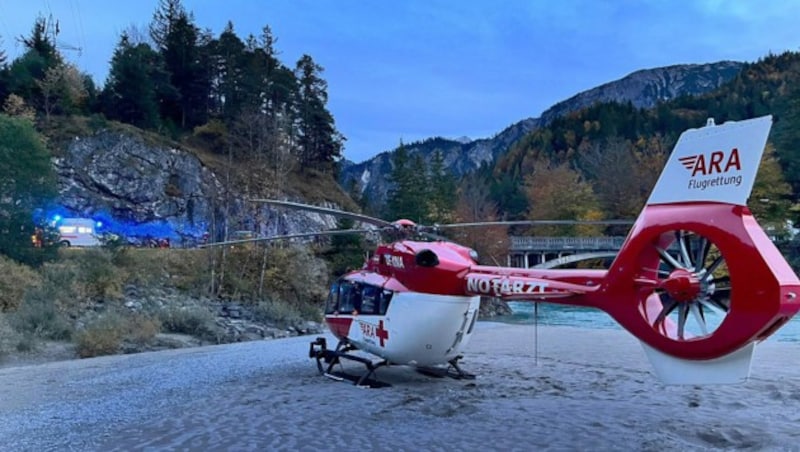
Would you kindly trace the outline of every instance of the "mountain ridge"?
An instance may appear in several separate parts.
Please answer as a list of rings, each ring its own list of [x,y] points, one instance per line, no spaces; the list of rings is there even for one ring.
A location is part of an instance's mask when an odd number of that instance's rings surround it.
[[[446,170],[459,177],[476,170],[482,165],[492,163],[502,154],[506,153],[514,143],[527,134],[557,118],[603,102],[629,102],[637,108],[651,108],[660,102],[683,96],[693,96],[710,92],[736,76],[746,63],[726,60],[713,63],[695,64],[679,64],[635,71],[621,78],[578,93],[551,106],[538,117],[529,117],[516,122],[489,138],[476,139],[467,142],[439,137],[434,137],[404,145],[410,155],[420,153],[428,164],[434,152],[441,152]],[[369,207],[378,208],[385,202],[386,194],[391,186],[389,179],[392,167],[391,159],[394,151],[384,151],[372,158],[359,163],[347,161],[342,162],[339,180],[341,185],[360,195],[370,194]]]

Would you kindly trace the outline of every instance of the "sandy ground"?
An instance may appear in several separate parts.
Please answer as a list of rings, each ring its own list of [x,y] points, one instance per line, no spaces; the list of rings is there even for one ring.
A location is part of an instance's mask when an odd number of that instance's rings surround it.
[[[473,381],[425,377],[404,366],[380,369],[379,378],[393,385],[385,389],[362,388],[320,377],[307,354],[310,337],[305,337],[0,368],[0,449],[5,450],[437,450],[712,450],[800,450],[800,344],[766,342],[757,350],[750,381],[732,386],[666,386],[655,380],[639,343],[622,331],[539,326],[538,347],[534,347],[534,327],[481,322],[462,365],[479,376]]]

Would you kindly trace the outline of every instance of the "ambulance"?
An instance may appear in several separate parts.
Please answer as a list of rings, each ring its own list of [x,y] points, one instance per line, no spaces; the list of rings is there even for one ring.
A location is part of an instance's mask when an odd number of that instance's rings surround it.
[[[97,224],[94,220],[86,218],[61,218],[56,221],[55,225],[59,233],[59,243],[63,246],[69,247],[73,246],[78,247],[86,247],[101,246],[102,244],[96,233]]]

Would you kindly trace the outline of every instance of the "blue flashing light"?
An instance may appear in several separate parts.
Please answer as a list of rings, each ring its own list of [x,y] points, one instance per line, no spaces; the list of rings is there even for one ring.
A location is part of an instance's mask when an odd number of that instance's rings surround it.
[[[55,223],[59,222],[62,218],[61,215],[56,214],[56,215],[53,216],[53,222]]]
[[[103,224],[103,222],[101,221],[96,221],[96,225],[95,223],[96,228],[102,228]]]

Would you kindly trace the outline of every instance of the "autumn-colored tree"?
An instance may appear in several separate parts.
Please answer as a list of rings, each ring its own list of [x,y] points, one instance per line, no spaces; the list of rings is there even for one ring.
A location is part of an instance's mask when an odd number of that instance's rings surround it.
[[[540,158],[535,165],[534,171],[525,178],[525,190],[529,201],[530,209],[528,217],[532,220],[599,220],[603,215],[598,206],[598,200],[589,183],[583,178],[579,172],[571,168],[568,163],[554,164],[544,158]],[[603,227],[595,225],[559,225],[557,226],[539,226],[535,228],[535,235],[574,235],[579,236],[600,235]]]
[[[458,198],[455,209],[456,221],[465,223],[488,222],[499,220],[497,205],[491,199],[489,186],[487,182],[476,177],[471,177],[464,180],[458,190]],[[508,228],[500,226],[480,226],[457,229],[450,235],[456,242],[474,249],[478,252],[481,263],[491,265],[502,265],[508,250]]]
[[[609,218],[624,219],[635,219],[643,207],[665,163],[668,153],[667,148],[660,135],[647,139],[642,138],[636,143],[616,137],[598,142],[596,141],[582,147],[578,163],[583,174],[591,184],[600,204],[600,208]]]
[[[36,81],[42,95],[42,107],[45,113],[45,120],[49,122],[51,114],[55,112],[62,113],[73,113],[81,106],[89,94],[84,85],[84,79],[77,67],[69,63],[59,63],[46,70],[44,78]]]
[[[32,122],[35,120],[35,110],[26,103],[23,98],[15,94],[10,94],[5,100],[3,104],[2,112],[11,117],[19,117],[24,118]]]
[[[784,236],[788,234],[787,223],[796,210],[797,206],[793,200],[791,186],[785,179],[773,145],[768,143],[762,157],[754,186],[747,204],[753,214],[759,222],[771,235]]]

